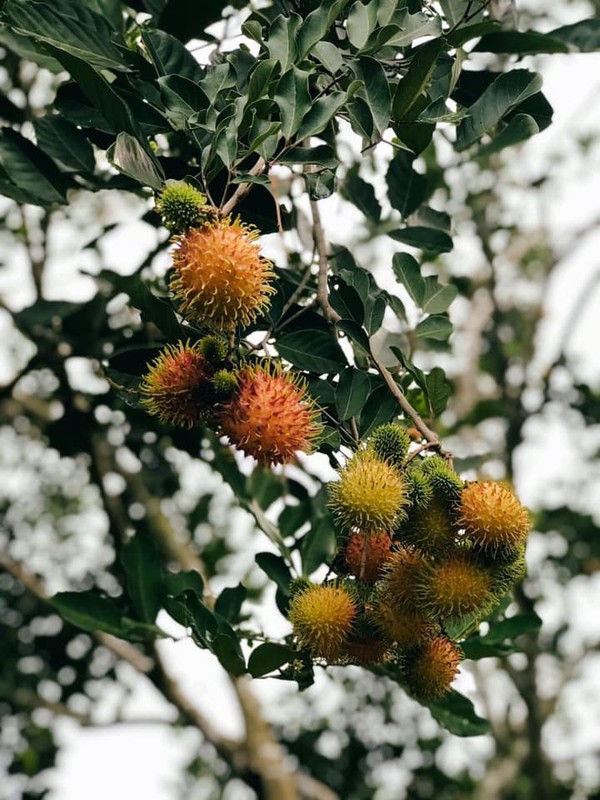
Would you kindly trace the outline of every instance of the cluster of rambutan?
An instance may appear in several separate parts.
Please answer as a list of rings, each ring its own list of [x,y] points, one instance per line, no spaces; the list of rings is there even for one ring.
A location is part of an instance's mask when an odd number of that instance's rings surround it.
[[[166,345],[150,365],[140,384],[141,402],[164,423],[191,428],[198,425],[209,425],[218,433],[227,436],[231,444],[262,464],[281,464],[293,460],[297,451],[310,452],[321,430],[318,412],[302,378],[269,360],[241,362],[229,344],[231,333],[252,323],[266,307],[274,290],[270,282],[273,277],[272,265],[261,255],[257,242],[259,230],[227,217],[222,218],[201,192],[184,182],[171,182],[159,195],[156,208],[174,234],[174,248],[169,286],[179,313],[189,322],[212,333],[194,342],[189,341]]]
[[[290,601],[289,617],[299,644],[327,663],[398,664],[408,690],[418,698],[433,699],[449,692],[462,656],[460,646],[448,636],[448,626],[468,618],[476,623],[489,613],[514,582],[523,577],[525,568],[524,553],[529,524],[529,514],[506,485],[492,481],[464,483],[444,458],[424,451],[409,453],[410,438],[400,425],[390,424],[377,428],[367,445],[358,451],[339,472],[339,480],[330,484],[330,504],[339,529],[339,550],[332,566],[339,578],[321,585],[299,584]]]

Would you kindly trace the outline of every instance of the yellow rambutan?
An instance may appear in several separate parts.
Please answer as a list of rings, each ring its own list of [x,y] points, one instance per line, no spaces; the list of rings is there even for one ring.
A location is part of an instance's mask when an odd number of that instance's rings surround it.
[[[383,568],[390,556],[391,544],[390,535],[385,531],[376,531],[376,532],[364,534],[360,532],[350,534],[345,544],[344,553],[345,562],[351,574],[361,581],[367,583],[375,583],[381,576]]]
[[[288,616],[300,645],[310,650],[314,655],[325,659],[330,662],[339,660],[342,655],[345,642],[352,628],[357,609],[352,597],[344,587],[330,586],[311,586],[294,594],[290,602]]]
[[[382,593],[386,599],[394,608],[403,612],[417,612],[419,600],[416,592],[420,584],[419,577],[422,571],[428,567],[429,559],[418,551],[400,546],[396,546],[384,568],[382,587]]]
[[[257,241],[260,234],[256,228],[244,224],[238,219],[225,218],[190,230],[179,238],[173,256],[174,272],[169,285],[182,315],[201,325],[220,331],[226,331],[250,324],[269,303],[269,297],[275,291],[269,282],[274,276],[271,263],[261,256]]]
[[[443,635],[436,635],[409,649],[404,656],[403,671],[410,692],[417,697],[425,700],[438,698],[450,691],[451,685],[459,670],[462,653],[456,644]]]
[[[506,485],[493,481],[471,482],[462,492],[459,509],[459,522],[472,542],[479,547],[493,551],[499,549],[517,547],[524,542],[530,527],[529,513]]]
[[[339,480],[329,485],[330,505],[337,520],[342,527],[358,529],[366,533],[385,529],[392,530],[404,513],[404,508],[407,502],[404,480],[400,472],[387,462],[381,460],[370,450],[360,450],[339,472]]]
[[[196,346],[180,341],[177,345],[166,345],[150,365],[147,373],[143,375],[140,387],[141,401],[150,413],[159,417],[160,422],[190,428],[205,421],[210,414],[214,400],[214,394],[210,382],[214,371]]]
[[[418,613],[402,611],[393,606],[389,601],[383,600],[375,606],[374,616],[380,629],[389,640],[396,642],[402,650],[416,645],[435,633],[437,628],[436,624],[426,617]]]
[[[495,599],[492,575],[488,569],[472,560],[467,552],[458,552],[439,561],[431,562],[418,572],[416,592],[421,609],[425,610],[435,618],[444,619],[458,618],[472,612],[489,608]]]
[[[237,389],[229,400],[222,404],[218,416],[221,432],[227,435],[231,444],[264,465],[288,463],[295,457],[297,451],[309,453],[322,429],[318,419],[319,413],[302,377],[285,371],[279,365],[264,363],[243,367],[237,374]]]

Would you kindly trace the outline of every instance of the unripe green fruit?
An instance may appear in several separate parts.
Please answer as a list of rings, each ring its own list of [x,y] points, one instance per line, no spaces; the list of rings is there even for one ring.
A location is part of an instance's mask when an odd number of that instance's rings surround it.
[[[454,507],[460,502],[461,494],[464,486],[464,482],[454,471],[444,459],[439,456],[435,455],[423,459],[421,463],[421,469],[423,473],[428,479],[435,495],[442,500],[448,505]]]
[[[214,215],[214,209],[207,205],[207,199],[201,192],[183,181],[172,181],[165,185],[158,195],[155,206],[156,210],[162,216],[163,224],[174,234],[180,234],[192,227],[198,226]]]
[[[410,439],[404,428],[397,424],[389,423],[391,424],[382,425],[375,429],[369,441],[369,446],[381,460],[387,461],[395,467],[401,467],[407,454],[410,444]]]
[[[202,338],[198,343],[197,348],[204,356],[209,363],[216,364],[223,362],[228,354],[228,344],[224,339],[217,335],[212,334]]]

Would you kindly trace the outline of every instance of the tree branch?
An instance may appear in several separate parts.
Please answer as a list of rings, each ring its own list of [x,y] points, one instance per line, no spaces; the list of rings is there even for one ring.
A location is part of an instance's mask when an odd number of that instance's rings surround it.
[[[221,212],[223,216],[228,216],[245,195],[248,194],[252,187],[253,183],[241,183],[238,187],[228,201],[221,207]],[[257,176],[263,173],[268,164],[266,162],[261,156],[251,169],[250,168],[248,175]]]

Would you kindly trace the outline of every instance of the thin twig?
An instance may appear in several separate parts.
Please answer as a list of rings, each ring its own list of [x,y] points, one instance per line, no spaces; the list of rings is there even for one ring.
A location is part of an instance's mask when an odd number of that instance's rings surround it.
[[[313,219],[313,234],[318,257],[318,264],[319,268],[317,290],[317,298],[325,316],[330,322],[335,323],[341,319],[340,315],[331,307],[328,297],[328,285],[327,281],[329,268],[329,263],[328,246],[323,227],[317,201],[311,199],[310,203]]]
[[[249,182],[240,184],[227,202],[221,207],[221,212],[223,216],[228,216],[240,201],[252,188],[252,183]],[[261,156],[251,169],[250,169],[248,174],[255,176],[262,174],[267,166],[267,162]]]

